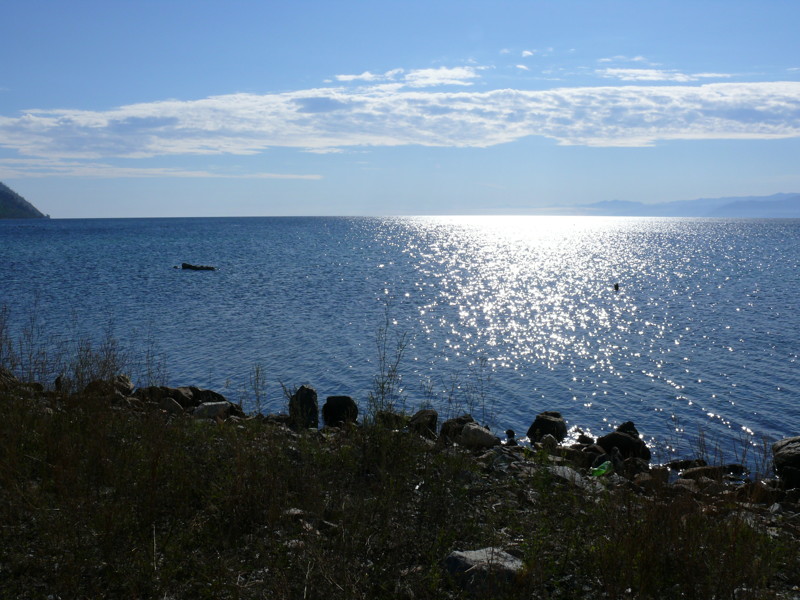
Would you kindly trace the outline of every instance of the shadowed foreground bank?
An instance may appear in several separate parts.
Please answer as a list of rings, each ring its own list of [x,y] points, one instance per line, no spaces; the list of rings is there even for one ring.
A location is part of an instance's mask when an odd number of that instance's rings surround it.
[[[20,384],[6,372],[0,383],[0,598],[461,598],[795,598],[800,584],[798,492],[755,484],[728,485],[708,471],[692,485],[673,485],[655,473],[635,481],[625,473],[593,478],[550,439],[535,447],[463,444],[438,431],[413,430],[402,416],[367,419],[371,424],[318,429],[292,428],[292,417],[245,416],[231,405],[224,414],[185,410],[158,397],[123,395],[111,383],[91,385],[79,395],[44,391],[40,386]]]

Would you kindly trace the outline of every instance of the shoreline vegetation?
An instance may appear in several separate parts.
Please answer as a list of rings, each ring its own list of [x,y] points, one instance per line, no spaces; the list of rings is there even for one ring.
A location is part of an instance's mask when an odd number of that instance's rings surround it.
[[[567,439],[564,421],[557,412],[536,414],[525,443],[499,439],[467,414],[441,420],[431,407],[406,415],[398,398],[398,366],[403,356],[403,338],[392,341],[385,328],[378,331],[379,369],[363,415],[349,396],[333,396],[321,403],[312,387],[285,387],[286,413],[261,414],[264,373],[255,367],[250,377],[250,414],[217,392],[191,387],[167,388],[156,356],[140,360],[147,375],[139,388],[124,374],[130,361],[112,335],[99,345],[84,341],[58,360],[38,354],[33,339],[10,340],[6,310],[0,315],[0,598],[576,598],[797,598],[800,593],[800,438],[790,438],[764,449],[764,465],[773,460],[780,476],[748,477],[742,465],[710,462],[703,457],[656,466],[632,422],[601,438]],[[58,364],[58,378],[46,386],[36,375],[50,372]]]

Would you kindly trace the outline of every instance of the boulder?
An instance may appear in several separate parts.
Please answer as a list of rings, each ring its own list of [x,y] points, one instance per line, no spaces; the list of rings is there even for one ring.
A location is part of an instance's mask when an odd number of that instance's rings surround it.
[[[553,435],[549,433],[541,437],[541,439],[538,443],[544,451],[550,454],[554,454],[558,447],[558,440]]]
[[[500,444],[500,439],[485,428],[474,422],[470,422],[465,424],[458,438],[459,444],[470,449],[486,449]]]
[[[610,453],[614,447],[618,448],[623,459],[632,458],[640,458],[649,462],[652,453],[641,438],[633,423],[629,421],[619,426],[615,431],[599,438],[596,443],[607,453]]]
[[[158,401],[158,406],[163,410],[169,413],[179,415],[184,413],[184,409],[177,401],[172,398],[165,396]]]
[[[99,397],[111,397],[116,395],[116,391],[114,385],[111,381],[103,380],[93,380],[84,387],[83,394],[84,396]]]
[[[232,404],[226,401],[222,402],[210,402],[201,404],[193,409],[192,414],[195,418],[202,419],[219,419],[223,420],[227,419],[231,412]]]
[[[327,398],[322,410],[324,425],[332,427],[339,427],[347,423],[355,423],[358,416],[358,408],[354,400],[348,396],[331,396]]]
[[[135,387],[129,376],[121,374],[115,376],[112,383],[115,391],[125,397],[131,396],[133,394]]]
[[[289,412],[293,426],[300,429],[317,428],[319,424],[319,412],[316,392],[313,388],[303,385],[291,396],[289,403]]]
[[[198,387],[190,387],[186,388],[177,388],[185,395],[187,390],[192,403],[196,406],[204,403],[217,402],[226,402],[227,400],[223,395],[211,390],[196,388]]]
[[[438,413],[432,409],[423,409],[414,414],[408,423],[409,430],[425,438],[432,439],[436,439],[436,432],[438,428]]]
[[[642,474],[649,473],[650,469],[650,465],[648,461],[639,458],[631,457],[624,461],[622,470],[620,472],[630,479],[634,479],[637,475]]]
[[[149,402],[159,403],[165,398],[169,398],[180,404],[182,408],[187,409],[197,406],[199,402],[194,401],[192,392],[190,388],[172,388],[164,386],[150,386],[137,389],[133,395],[142,400]]]
[[[376,424],[386,429],[399,430],[406,426],[408,420],[407,416],[386,410],[381,410],[376,412],[375,419]]]
[[[499,591],[513,584],[518,573],[522,572],[524,565],[522,561],[499,548],[490,547],[482,549],[469,551],[454,551],[444,559],[444,567],[448,574],[466,591],[471,593]]]
[[[775,472],[783,482],[786,489],[800,488],[800,436],[785,438],[774,443],[772,447]]]
[[[534,421],[527,431],[528,438],[533,442],[538,442],[546,435],[551,435],[559,442],[563,441],[567,435],[567,428],[565,420],[559,412],[555,411],[546,411],[537,415]]]
[[[680,471],[691,468],[707,466],[707,462],[702,459],[679,459],[677,460],[669,461],[664,466],[674,471]]]
[[[474,420],[470,414],[464,414],[464,415],[447,420],[442,424],[440,432],[440,440],[443,442],[457,442],[465,425],[474,422]]]
[[[595,477],[585,478],[573,468],[563,465],[554,465],[547,467],[548,471],[552,476],[583,490],[589,492],[598,492],[604,489],[601,483],[598,482]]]
[[[712,466],[707,465],[701,466],[697,466],[684,469],[680,474],[680,478],[687,479],[697,480],[704,478],[714,480],[721,480],[724,476],[729,474],[738,475],[742,475],[745,471],[745,467],[740,464],[726,464],[728,465]]]

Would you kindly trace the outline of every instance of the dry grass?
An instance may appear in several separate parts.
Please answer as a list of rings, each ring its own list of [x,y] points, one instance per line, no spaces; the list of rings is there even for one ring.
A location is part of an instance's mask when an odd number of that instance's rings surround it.
[[[116,407],[101,399],[53,396],[46,399],[6,392],[0,395],[4,415],[0,431],[0,597],[123,598],[301,598],[460,597],[464,593],[442,572],[441,561],[452,550],[501,545],[525,559],[526,569],[507,597],[616,598],[730,598],[746,589],[767,598],[772,586],[797,584],[798,539],[764,531],[732,507],[710,507],[685,496],[640,496],[626,490],[589,496],[557,480],[531,455],[529,474],[510,474],[460,449],[432,447],[415,436],[371,426],[338,431],[294,433],[256,419],[218,424]]]

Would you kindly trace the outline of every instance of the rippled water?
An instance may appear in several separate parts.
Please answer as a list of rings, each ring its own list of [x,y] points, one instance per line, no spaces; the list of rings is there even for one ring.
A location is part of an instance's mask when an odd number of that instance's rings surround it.
[[[394,354],[394,336],[408,336],[401,368],[404,396],[409,410],[429,401],[444,414],[468,409],[500,431],[508,427],[524,432],[539,410],[560,410],[571,424],[597,434],[632,419],[653,445],[688,454],[700,430],[732,458],[741,445],[800,433],[800,389],[797,296],[800,261],[800,221],[538,217],[427,217],[423,218],[295,218],[0,221],[0,303],[8,306],[17,331],[33,308],[46,331],[68,336],[87,331],[99,337],[112,323],[116,336],[133,347],[152,337],[166,356],[171,383],[207,386],[237,398],[254,363],[263,365],[268,381],[268,411],[285,407],[278,383],[315,385],[321,395],[352,394],[363,407],[379,365],[375,334],[389,316],[389,359]],[[171,268],[182,262],[217,265],[219,272],[188,272]]]

